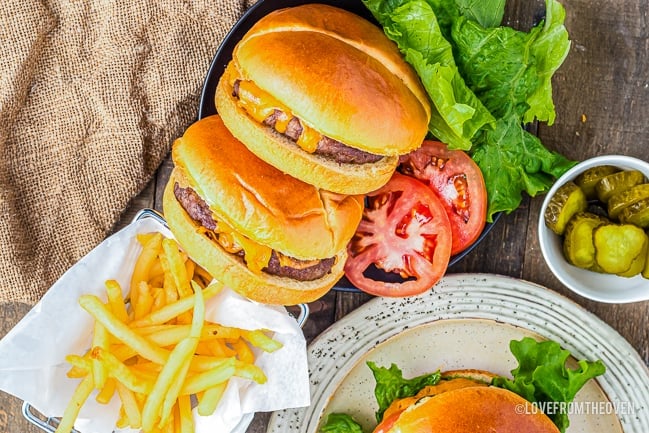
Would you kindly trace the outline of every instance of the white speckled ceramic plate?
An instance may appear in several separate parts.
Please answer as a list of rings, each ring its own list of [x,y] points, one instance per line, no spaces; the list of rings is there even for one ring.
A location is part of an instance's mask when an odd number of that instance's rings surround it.
[[[366,362],[371,360],[384,367],[396,362],[406,378],[440,369],[473,368],[489,370],[504,376],[517,365],[509,350],[509,341],[527,336],[555,340],[579,359],[600,359],[607,365],[607,372],[586,385],[578,394],[570,416],[571,424],[568,433],[604,432],[649,433],[649,371],[635,350],[612,328],[573,302],[543,287],[524,281],[501,276],[482,274],[447,275],[430,293],[406,299],[376,298],[337,322],[313,341],[308,350],[311,387],[311,403],[309,407],[276,412],[271,416],[268,432],[316,433],[324,417],[331,412],[346,412],[353,416],[370,432],[374,424],[375,400],[373,395],[374,381]]]

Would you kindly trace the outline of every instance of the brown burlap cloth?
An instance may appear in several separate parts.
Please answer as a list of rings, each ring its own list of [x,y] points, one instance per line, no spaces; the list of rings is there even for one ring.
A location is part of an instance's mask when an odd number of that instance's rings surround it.
[[[99,0],[68,0],[34,1],[8,0],[0,9],[0,217],[0,302],[15,301],[35,303],[66,270],[104,239],[132,198],[144,188],[168,152],[173,141],[195,119],[203,80],[219,44],[235,22],[254,1],[234,0],[141,0],[121,1]]]

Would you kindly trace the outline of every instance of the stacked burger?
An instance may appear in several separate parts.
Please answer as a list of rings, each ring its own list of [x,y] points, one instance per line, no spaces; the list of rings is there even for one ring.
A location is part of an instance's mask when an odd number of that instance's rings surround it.
[[[343,275],[346,247],[361,220],[364,194],[379,188],[391,178],[401,156],[419,147],[426,134],[430,113],[428,99],[414,71],[404,62],[395,45],[376,26],[351,13],[325,5],[311,4],[276,11],[256,23],[234,49],[233,58],[218,84],[215,99],[218,114],[198,120],[173,144],[172,157],[175,167],[163,197],[164,214],[175,237],[192,258],[230,288],[257,302],[288,305],[313,301],[328,291]]]

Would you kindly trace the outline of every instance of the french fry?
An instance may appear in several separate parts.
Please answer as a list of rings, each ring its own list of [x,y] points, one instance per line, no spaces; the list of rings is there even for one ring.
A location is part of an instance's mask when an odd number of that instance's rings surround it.
[[[150,431],[157,423],[161,416],[162,405],[172,383],[175,377],[182,374],[183,367],[188,364],[198,342],[198,338],[188,338],[183,340],[174,347],[167,361],[164,365],[145,403],[142,413],[142,427],[145,432]]]
[[[161,414],[159,426],[166,424],[174,406],[178,398],[186,376],[189,369],[192,355],[196,352],[197,347],[204,323],[205,313],[205,305],[202,290],[198,287],[194,287],[195,290],[194,295],[195,304],[194,305],[192,322],[189,335],[187,339],[191,341],[192,347],[191,353],[187,357],[179,372],[175,376],[165,395],[161,410]]]
[[[139,354],[147,359],[161,364],[165,362],[169,355],[169,351],[155,345],[145,338],[136,333],[128,326],[116,318],[96,296],[92,295],[82,295],[79,299],[80,305],[108,330],[113,337],[132,348]]]
[[[230,343],[230,346],[235,350],[238,359],[246,363],[253,364],[255,359],[254,354],[246,342],[246,341],[240,338],[235,340]]]
[[[137,291],[136,302],[132,303],[133,307],[133,316],[136,321],[141,318],[151,313],[152,308],[154,300],[149,286],[146,281],[140,281],[135,289]]]
[[[192,309],[194,305],[194,301],[192,297],[186,297],[164,307],[159,310],[154,311],[138,320],[134,321],[130,324],[133,328],[163,324],[183,313]],[[225,287],[220,283],[214,283],[202,290],[205,301],[219,293]]]
[[[205,391],[200,399],[197,407],[197,411],[199,415],[204,416],[208,416],[212,414],[216,409],[220,400],[224,393],[228,383],[228,381],[226,380]]]
[[[189,395],[204,391],[225,381],[232,377],[236,371],[234,358],[228,358],[219,365],[209,370],[199,373],[187,376],[184,385],[180,391],[180,395]]]
[[[170,273],[172,277],[180,298],[191,296],[192,292],[190,285],[190,279],[188,278],[187,269],[176,243],[171,239],[166,238],[162,242],[162,247],[164,254],[162,258],[163,268]],[[166,267],[164,265],[166,259]]]
[[[116,389],[121,401],[125,416],[128,420],[128,426],[131,428],[136,429],[141,427],[141,411],[133,391],[120,382],[116,382]]]
[[[157,232],[149,238],[139,236],[138,238],[143,242],[143,248],[135,264],[131,280],[131,292],[130,294],[131,302],[137,302],[137,292],[133,288],[137,287],[140,281],[148,281],[151,268],[159,255],[163,236]]]
[[[125,323],[128,321],[128,315],[126,307],[122,293],[122,288],[116,280],[106,280],[105,285],[108,301],[111,310],[116,317],[121,321]]]
[[[108,404],[112,398],[116,390],[116,380],[111,377],[107,378],[103,387],[100,391],[96,396],[95,399],[98,403],[103,404]]]
[[[92,360],[97,360],[105,364],[109,372],[110,376],[116,379],[125,386],[134,392],[147,393],[151,391],[152,385],[150,382],[139,377],[127,366],[121,362],[111,353],[98,347],[94,347],[91,353]]]
[[[186,395],[187,396],[179,396],[177,405],[178,411],[178,428],[175,432],[182,433],[194,433],[194,427],[191,404],[191,400],[190,396]]]
[[[155,285],[151,285],[156,289],[153,289],[153,303],[150,311],[156,311],[163,307],[166,303],[166,294],[165,290],[161,287],[156,287]]]
[[[93,381],[91,375],[87,375],[79,384],[75,390],[71,399],[66,408],[54,433],[69,433],[74,427],[74,423],[79,413],[81,408],[90,395],[94,387]]]
[[[105,327],[100,322],[95,322],[92,343],[93,348],[109,349],[110,341],[109,335]],[[107,381],[108,374],[104,365],[98,360],[93,358],[92,363],[92,370],[94,387],[97,389],[102,389]]]
[[[92,362],[89,357],[89,352],[85,356],[81,356],[72,354],[66,356],[66,361],[72,366],[66,374],[68,378],[83,378],[92,371]]]
[[[269,337],[261,330],[241,330],[241,334],[242,338],[243,338],[254,346],[266,352],[273,352],[281,348],[283,344]]]
[[[235,375],[238,377],[249,379],[254,381],[260,384],[266,383],[267,379],[266,375],[261,368],[254,364],[243,362],[237,360],[235,363]]]

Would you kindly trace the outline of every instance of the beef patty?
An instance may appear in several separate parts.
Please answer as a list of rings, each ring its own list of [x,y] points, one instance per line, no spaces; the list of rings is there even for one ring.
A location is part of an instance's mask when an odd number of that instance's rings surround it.
[[[374,154],[350,147],[339,141],[323,135],[319,141],[316,150],[312,153],[332,159],[339,163],[347,163],[356,164],[373,163],[381,160],[384,156]],[[296,143],[303,131],[303,127],[299,118],[292,116],[286,129],[282,134],[290,139]],[[275,109],[264,121],[263,123],[278,132],[275,126],[278,119],[283,118],[285,114],[280,109]],[[233,87],[233,97],[239,98],[239,84],[240,80],[235,80]]]

